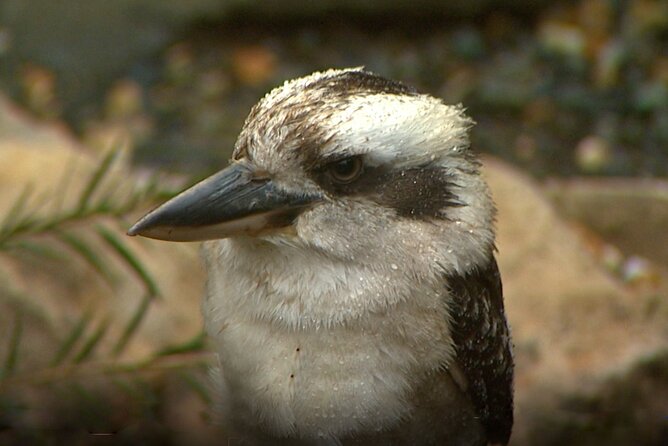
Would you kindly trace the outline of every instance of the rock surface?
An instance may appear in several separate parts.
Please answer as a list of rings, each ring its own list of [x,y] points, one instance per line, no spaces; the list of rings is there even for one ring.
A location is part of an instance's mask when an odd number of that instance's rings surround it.
[[[514,339],[517,365],[516,386],[516,424],[513,444],[559,444],[559,427],[562,423],[572,429],[569,423],[574,416],[584,418],[588,409],[562,406],[566,400],[575,396],[596,394],[610,377],[623,375],[637,363],[664,351],[668,334],[668,304],[665,287],[651,292],[639,292],[628,289],[597,263],[577,231],[560,217],[538,185],[512,167],[490,159],[485,163],[488,180],[499,209],[498,222],[499,263],[504,282],[506,305]],[[668,404],[663,403],[663,412],[656,413],[647,423],[665,427]],[[541,436],[546,420],[550,420],[551,438]],[[655,230],[666,226],[665,220],[659,223]]]
[[[638,180],[619,178],[611,179],[581,179],[554,181],[550,183],[547,192],[562,215],[579,222],[597,232],[602,237],[629,254],[642,255],[668,269],[668,233],[665,228],[668,221],[668,181],[664,179],[644,179]]]

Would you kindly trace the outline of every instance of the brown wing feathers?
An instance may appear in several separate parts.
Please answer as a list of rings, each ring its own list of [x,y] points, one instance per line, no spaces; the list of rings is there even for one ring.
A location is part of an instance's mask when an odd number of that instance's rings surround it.
[[[475,269],[463,276],[451,276],[447,278],[452,306],[451,316],[453,325],[452,332],[458,363],[468,383],[467,391],[486,431],[489,443],[508,444],[513,422],[513,363],[512,350],[508,326],[505,319],[501,281],[496,261],[493,257],[487,266]]]

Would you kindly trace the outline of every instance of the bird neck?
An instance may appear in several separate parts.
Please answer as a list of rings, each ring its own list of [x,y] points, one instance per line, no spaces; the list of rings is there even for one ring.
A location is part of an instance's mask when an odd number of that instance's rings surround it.
[[[331,257],[315,251],[288,244],[277,244],[250,238],[205,242],[204,256],[209,274],[208,299],[217,300],[216,307],[235,312],[241,317],[260,319],[288,329],[317,329],[342,325],[364,324],[372,314],[387,314],[407,303],[414,307],[433,308],[443,306],[441,286],[437,271],[426,270],[419,273],[403,263],[382,258],[375,264],[363,264]]]

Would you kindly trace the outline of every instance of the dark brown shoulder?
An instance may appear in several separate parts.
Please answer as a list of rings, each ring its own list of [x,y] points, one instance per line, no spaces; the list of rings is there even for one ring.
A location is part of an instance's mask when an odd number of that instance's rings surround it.
[[[447,281],[451,303],[452,336],[455,346],[457,361],[466,378],[466,390],[486,430],[489,442],[495,444],[508,444],[513,423],[513,372],[514,368],[509,330],[505,317],[501,279],[496,261],[493,257],[487,266],[476,268],[464,275],[454,275],[447,277]]]

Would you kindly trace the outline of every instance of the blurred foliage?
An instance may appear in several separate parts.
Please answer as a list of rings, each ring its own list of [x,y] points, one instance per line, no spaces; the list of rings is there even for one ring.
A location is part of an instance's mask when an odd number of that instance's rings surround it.
[[[21,305],[15,305],[13,323],[5,342],[4,357],[0,357],[0,444],[39,444],[56,440],[89,443],[91,433],[115,433],[137,423],[141,431],[128,431],[117,437],[133,443],[140,439],[157,444],[165,444],[168,428],[148,429],[145,424],[160,419],[166,383],[177,382],[178,386],[208,404],[208,395],[202,382],[207,366],[203,332],[174,345],[163,346],[139,359],[125,359],[123,354],[134,339],[143,320],[160,294],[158,285],[146,267],[119,235],[124,231],[120,219],[129,212],[142,208],[165,192],[154,176],[123,199],[117,196],[114,181],[107,181],[119,152],[113,151],[103,158],[72,206],[58,206],[45,212],[32,198],[31,188],[26,188],[0,223],[0,254],[19,257],[39,257],[67,264],[69,256],[78,256],[114,289],[119,280],[109,265],[111,255],[121,260],[143,284],[144,292],[128,320],[122,322],[88,308],[81,309],[80,317],[69,326],[63,326],[50,356],[38,358],[38,364],[28,368],[20,366],[28,357],[35,361],[34,340],[26,328],[27,310]],[[2,282],[3,305],[13,291],[9,283]],[[109,330],[111,323],[123,325],[120,330]],[[67,190],[56,190],[52,196],[66,195]]]

